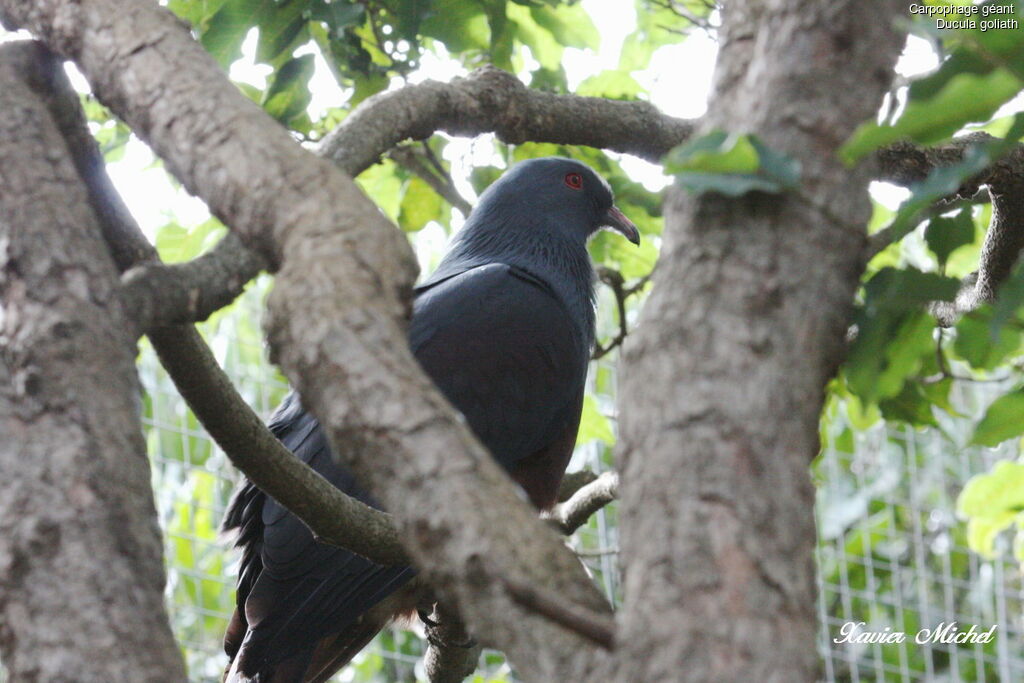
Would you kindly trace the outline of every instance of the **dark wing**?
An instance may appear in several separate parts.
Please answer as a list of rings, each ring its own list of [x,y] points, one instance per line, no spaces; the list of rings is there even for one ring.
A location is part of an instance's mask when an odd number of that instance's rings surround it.
[[[410,328],[410,346],[421,364],[501,464],[515,475],[538,506],[550,504],[574,445],[589,349],[579,328],[542,280],[509,266],[496,264],[471,269],[419,289]],[[277,667],[302,673],[318,645],[316,657],[342,665],[378,628],[358,619],[412,578],[411,567],[382,567],[344,550],[316,543],[304,525],[248,483],[234,497],[225,521],[226,529],[238,529],[243,552],[237,595],[238,609],[225,638],[226,651],[238,660],[235,668],[248,676]],[[319,425],[292,393],[274,415],[269,426],[288,448],[344,492],[374,505],[348,472],[334,463]],[[343,638],[353,634],[345,656],[323,654],[327,640],[340,633]]]
[[[225,520],[224,529],[239,529],[238,543],[243,549],[236,600],[238,607],[225,638],[225,649],[232,658],[238,657],[237,669],[248,677],[270,669],[296,658],[301,672],[318,641],[353,625],[362,614],[414,577],[410,567],[382,567],[350,552],[316,542],[305,525],[276,502],[247,482],[233,498]],[[270,421],[270,428],[285,446],[341,490],[369,504],[377,506],[355,482],[350,473],[333,463],[323,431],[313,416],[302,408],[295,393],[287,397]]]
[[[519,480],[536,505],[548,506],[571,456],[579,420],[589,349],[582,330],[583,321],[573,321],[567,310],[543,281],[520,269],[501,263],[474,268],[419,289],[410,328],[410,342],[414,355],[448,399],[465,415],[469,425],[497,460]],[[516,477],[523,468],[531,470],[531,477]]]

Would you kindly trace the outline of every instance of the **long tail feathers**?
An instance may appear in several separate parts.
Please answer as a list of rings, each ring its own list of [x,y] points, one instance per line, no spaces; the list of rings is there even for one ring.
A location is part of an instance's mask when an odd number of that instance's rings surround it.
[[[351,661],[376,635],[383,627],[385,622],[375,619],[368,619],[364,617],[340,632],[320,641],[315,648],[301,652],[281,662],[263,667],[259,672],[250,676],[238,670],[238,665],[241,658],[235,656],[225,674],[224,683],[324,683],[339,670]]]

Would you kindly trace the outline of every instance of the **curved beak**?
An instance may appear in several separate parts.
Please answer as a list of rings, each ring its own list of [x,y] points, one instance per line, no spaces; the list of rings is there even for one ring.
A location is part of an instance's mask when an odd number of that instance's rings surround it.
[[[635,245],[639,245],[640,241],[640,235],[638,230],[634,223],[625,216],[620,209],[613,205],[605,215],[603,225],[611,228],[620,233],[628,240]]]

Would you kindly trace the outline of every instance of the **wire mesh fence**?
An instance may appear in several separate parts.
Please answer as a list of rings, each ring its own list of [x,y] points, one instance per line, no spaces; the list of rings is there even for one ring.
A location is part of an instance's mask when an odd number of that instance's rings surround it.
[[[819,649],[825,681],[1024,681],[1024,594],[1019,567],[1008,552],[993,560],[983,559],[966,547],[964,526],[955,516],[955,498],[970,475],[988,470],[996,460],[1018,457],[1016,444],[994,449],[964,448],[966,420],[943,419],[939,430],[898,430],[880,424],[864,431],[838,415],[828,421],[827,446],[812,468],[817,484]],[[216,530],[238,476],[183,404],[151,350],[144,345],[138,364],[146,391],[144,421],[153,467],[153,483],[165,539],[168,574],[167,599],[174,627],[186,657],[192,681],[218,681],[226,661],[220,641],[233,605],[234,556]],[[245,399],[263,415],[268,415],[288,389],[282,377],[265,361],[258,319],[266,281],[250,289],[238,304],[201,325],[202,331]],[[335,680],[350,682],[399,682],[423,680],[421,638],[416,634],[388,629]],[[616,509],[613,504],[596,516],[571,542],[613,602],[621,599],[617,569]],[[989,643],[914,642],[921,630],[948,635],[941,627],[955,622],[960,633],[974,624],[980,631],[995,626],[996,637]],[[514,680],[512,672],[499,653],[485,652],[475,682]],[[904,632],[908,638],[895,644],[840,642],[847,624],[859,625],[856,632]],[[571,468],[587,467],[600,471],[610,466],[608,450],[593,443],[578,449]],[[988,396],[975,386],[958,386],[955,404],[965,415],[977,415]]]
[[[955,499],[970,476],[989,470],[995,461],[1018,457],[1017,444],[1005,444],[998,449],[965,448],[967,420],[943,418],[939,429],[897,430],[880,425],[865,432],[848,431],[842,420],[832,421],[832,446],[825,450],[814,468],[818,481],[817,515],[819,532],[818,569],[820,634],[819,649],[823,656],[825,679],[832,681],[1024,681],[1024,624],[1021,619],[1024,596],[1019,567],[1007,551],[994,560],[985,560],[967,548],[964,523],[955,517]],[[955,402],[964,415],[978,415],[987,398],[997,395],[977,385],[959,385]],[[844,642],[844,625],[848,633],[886,632],[906,633],[904,642],[876,643]],[[995,628],[991,643],[945,642],[975,625],[977,632]]]

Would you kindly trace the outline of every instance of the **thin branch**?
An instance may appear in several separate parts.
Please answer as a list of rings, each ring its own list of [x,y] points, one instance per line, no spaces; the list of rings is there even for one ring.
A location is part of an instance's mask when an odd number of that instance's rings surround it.
[[[617,547],[606,547],[608,548],[586,549],[579,549],[575,550],[576,555],[581,558],[600,557],[611,555],[617,555],[622,551]]]
[[[567,501],[557,504],[546,516],[563,534],[568,535],[572,534],[589,519],[592,515],[618,498],[619,478],[617,472],[609,471],[603,473],[594,480],[581,488]]]
[[[598,276],[601,281],[610,287],[615,297],[619,324],[619,330],[615,337],[606,344],[596,342],[591,358],[597,360],[603,357],[622,344],[628,334],[626,307],[626,300],[631,296],[641,291],[653,275],[653,270],[629,286],[625,285],[621,272],[600,265],[597,269]]]
[[[614,648],[615,632],[615,624],[613,619],[606,615],[589,611],[572,604],[558,594],[540,586],[524,584],[504,576],[502,580],[509,595],[524,608],[536,613],[608,650]]]
[[[342,547],[382,565],[409,565],[409,559],[400,543],[390,515],[370,507],[342,492],[292,454],[267,428],[263,422],[246,404],[195,329],[190,326],[155,329],[148,333],[162,364],[174,381],[177,388],[204,427],[240,471],[263,491],[279,502],[311,529],[318,541]]]
[[[423,161],[412,146],[399,146],[389,151],[389,156],[398,163],[422,179],[440,196],[465,216],[469,216],[472,206],[456,189],[450,175],[442,168],[440,173],[431,170]]]
[[[191,261],[179,264],[167,264],[150,262],[134,267],[123,275],[121,296],[133,316],[139,332],[144,333],[154,327],[202,321],[214,312],[231,303],[245,288],[248,282],[267,266],[258,254],[245,248],[236,234],[229,233],[213,249]]]

